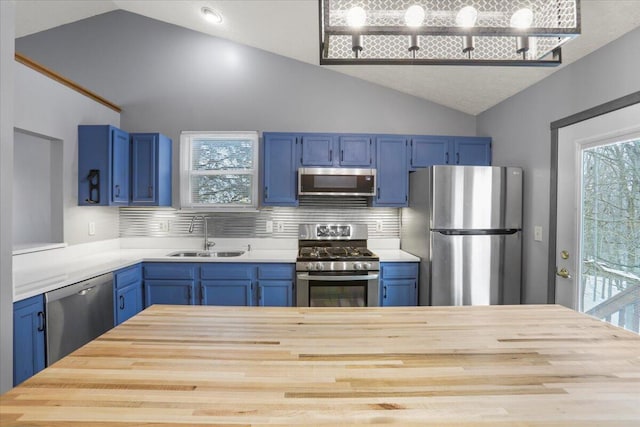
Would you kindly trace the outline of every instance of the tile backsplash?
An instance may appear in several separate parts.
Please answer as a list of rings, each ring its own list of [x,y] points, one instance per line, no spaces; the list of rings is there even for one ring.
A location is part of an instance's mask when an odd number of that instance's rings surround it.
[[[196,220],[192,235],[188,231],[190,223],[194,215],[205,215],[208,219],[208,228],[209,236],[224,238],[297,238],[298,223],[344,223],[355,222],[368,224],[369,238],[399,238],[400,210],[396,208],[371,208],[356,200],[338,199],[333,204],[325,200],[306,200],[297,208],[274,207],[248,212],[202,212],[186,211],[169,208],[120,208],[119,221],[119,237],[191,237],[203,235],[203,225],[200,219]],[[273,222],[273,232],[267,232],[267,221]]]

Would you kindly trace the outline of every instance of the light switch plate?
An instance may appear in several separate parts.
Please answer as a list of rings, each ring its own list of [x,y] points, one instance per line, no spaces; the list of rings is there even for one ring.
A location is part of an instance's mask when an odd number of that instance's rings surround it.
[[[271,220],[267,220],[266,223],[266,232],[268,233],[272,233],[273,231],[273,221]]]
[[[96,232],[95,227],[95,222],[89,222],[88,225],[88,235],[92,236],[95,235]]]
[[[543,239],[543,235],[542,237],[543,230],[542,226],[535,226],[534,229],[534,240],[537,241],[542,241]]]
[[[276,228],[278,232],[284,232],[284,222],[276,222]]]
[[[383,221],[381,220],[376,220],[376,232],[382,232],[383,230]]]

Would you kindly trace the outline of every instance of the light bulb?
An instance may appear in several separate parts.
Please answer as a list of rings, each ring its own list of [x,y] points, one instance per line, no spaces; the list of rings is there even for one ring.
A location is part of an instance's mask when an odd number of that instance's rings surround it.
[[[215,10],[208,7],[202,7],[201,12],[206,20],[214,24],[220,24],[223,22],[223,18],[221,13]]]
[[[478,12],[474,7],[470,6],[466,6],[461,9],[458,13],[456,17],[456,24],[461,27],[470,28],[474,26],[477,20]]]
[[[529,28],[533,21],[533,12],[528,8],[523,8],[516,11],[512,16],[510,22],[511,27],[523,29]]]
[[[364,25],[366,21],[366,11],[361,7],[357,6],[350,9],[347,14],[347,24],[352,27],[360,27]]]
[[[406,25],[412,27],[417,27],[421,26],[423,22],[426,15],[424,10],[421,6],[417,5],[412,5],[406,11],[404,17]]]

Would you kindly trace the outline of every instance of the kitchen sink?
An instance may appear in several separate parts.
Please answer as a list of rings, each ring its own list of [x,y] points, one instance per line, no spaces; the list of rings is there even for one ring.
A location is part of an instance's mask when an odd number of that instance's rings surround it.
[[[242,255],[246,251],[238,250],[236,251],[218,251],[214,252],[202,251],[180,251],[169,254],[168,256],[175,257],[236,257]]]

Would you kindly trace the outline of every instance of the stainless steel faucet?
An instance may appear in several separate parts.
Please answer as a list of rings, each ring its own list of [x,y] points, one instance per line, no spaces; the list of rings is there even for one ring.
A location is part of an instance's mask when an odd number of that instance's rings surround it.
[[[199,218],[202,219],[204,231],[204,242],[203,246],[205,251],[209,251],[211,247],[215,246],[215,242],[209,242],[208,237],[208,232],[207,219],[205,216],[201,215],[196,215],[192,217],[188,231],[189,233],[193,233],[195,220]]]

